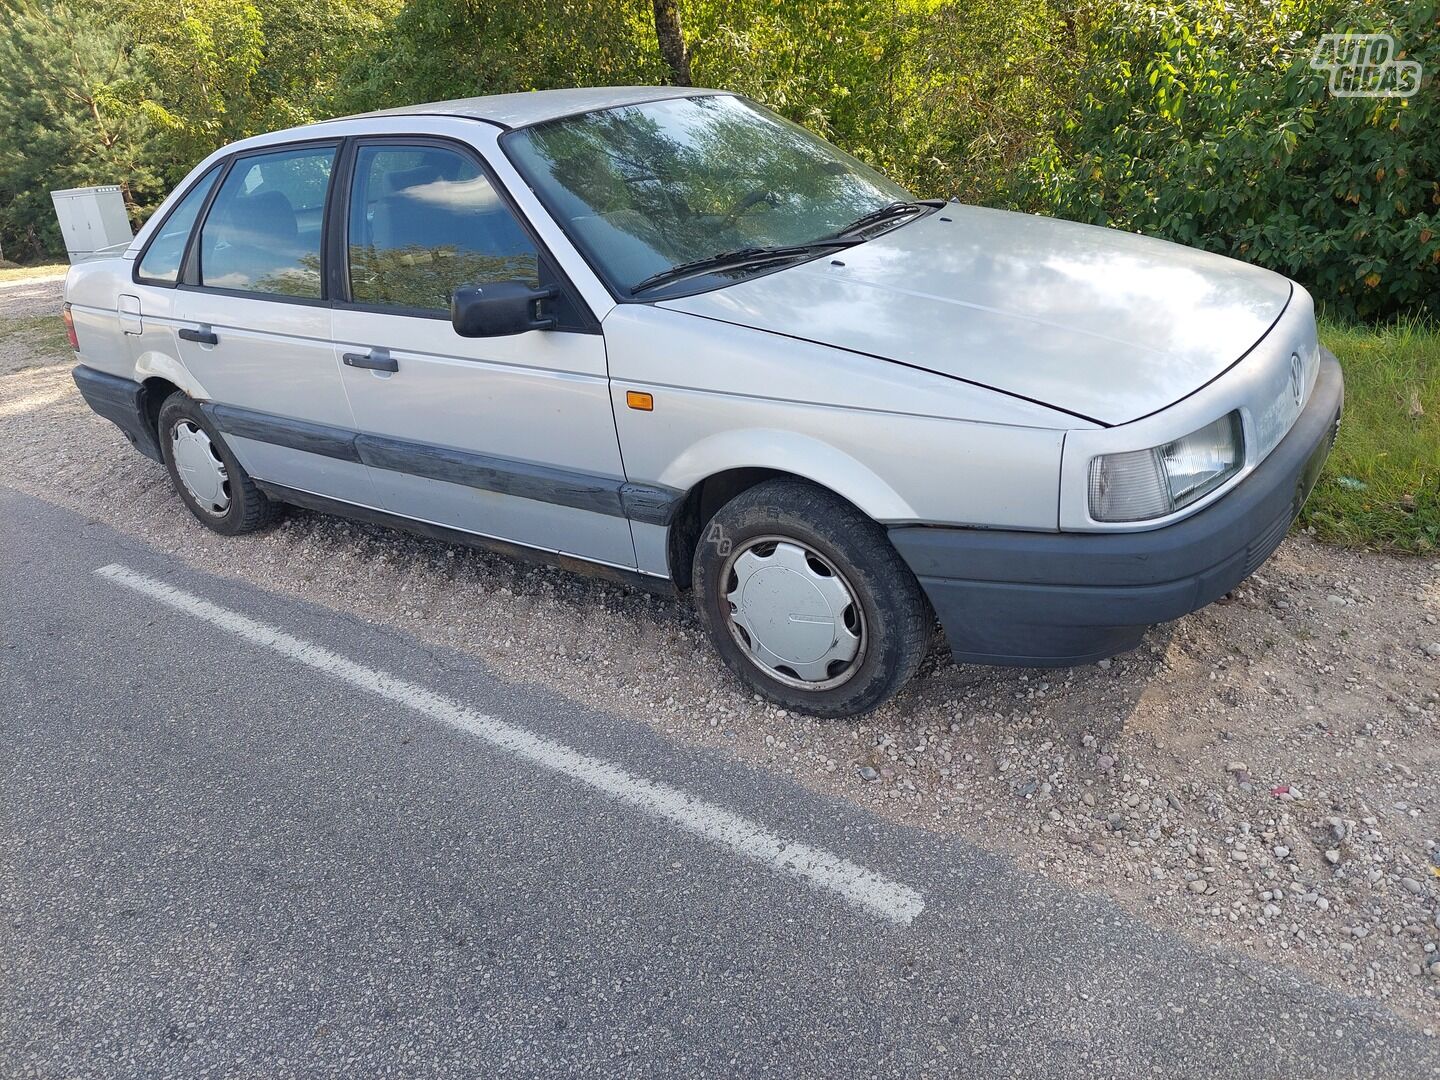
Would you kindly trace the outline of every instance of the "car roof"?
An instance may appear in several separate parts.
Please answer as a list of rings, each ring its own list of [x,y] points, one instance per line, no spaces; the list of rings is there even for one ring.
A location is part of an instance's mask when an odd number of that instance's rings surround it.
[[[726,92],[699,88],[668,86],[626,86],[543,90],[466,98],[410,105],[338,118],[345,119],[411,115],[432,115],[457,116],[489,122],[504,127],[513,128],[551,120],[565,116],[651,101],[716,94]]]

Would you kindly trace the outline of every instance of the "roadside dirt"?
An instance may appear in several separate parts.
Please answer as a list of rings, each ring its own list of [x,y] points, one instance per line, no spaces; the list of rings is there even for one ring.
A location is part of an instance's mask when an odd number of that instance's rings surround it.
[[[745,693],[714,656],[688,606],[542,567],[297,510],[267,534],[231,540],[209,533],[185,512],[161,468],[135,454],[113,426],[90,413],[74,389],[59,324],[36,318],[58,310],[59,282],[0,288],[0,483],[78,510],[205,569],[407,630],[423,640],[466,651],[507,679],[539,682],[585,703],[635,716],[681,740],[715,746],[901,822],[963,836],[1054,878],[1113,896],[1151,922],[1305,970],[1317,978],[1433,1025],[1440,993],[1440,563],[1341,550],[1293,536],[1255,577],[1227,600],[1150,634],[1141,650],[1101,665],[1049,672],[957,667],[937,647],[917,681],[888,708],[854,723],[818,722],[769,707]]]

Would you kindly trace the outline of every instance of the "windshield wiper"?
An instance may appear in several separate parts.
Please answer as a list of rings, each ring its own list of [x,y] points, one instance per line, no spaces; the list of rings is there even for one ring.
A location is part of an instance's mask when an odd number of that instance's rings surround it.
[[[833,238],[838,239],[852,238],[854,234],[886,221],[922,211],[928,208],[933,209],[943,208],[948,202],[943,199],[928,199],[924,200],[900,201],[889,203],[861,216],[833,234]]]
[[[742,268],[753,265],[762,265],[769,262],[812,255],[819,251],[837,249],[853,245],[857,241],[851,238],[832,237],[805,244],[767,247],[749,247],[722,252],[706,257],[677,264],[651,275],[631,287],[631,292],[636,293],[683,278],[713,271]]]

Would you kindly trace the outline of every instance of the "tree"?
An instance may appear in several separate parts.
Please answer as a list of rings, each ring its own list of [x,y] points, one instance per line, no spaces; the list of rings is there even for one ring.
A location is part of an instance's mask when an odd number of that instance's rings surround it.
[[[7,17],[0,29],[0,71],[5,71],[4,110],[7,120],[0,128],[0,233],[13,258],[32,258],[63,249],[49,191],[59,188],[119,183],[134,220],[161,194],[152,132],[135,104],[140,76],[128,35],[96,4],[80,0],[45,4],[11,1],[0,6]]]
[[[345,79],[344,107],[359,110],[450,98],[561,87],[660,83],[666,70],[655,49],[653,13],[645,0],[529,0],[524,4],[486,0],[408,0],[393,20],[352,61]]]
[[[139,104],[156,127],[172,164],[167,178],[176,182],[194,163],[219,146],[253,134],[308,123],[332,114],[341,73],[398,7],[400,0],[116,0],[115,8],[135,41],[137,56],[150,77]]]
[[[677,0],[654,0],[653,4],[656,35],[661,55],[670,71],[672,84],[682,86],[692,85],[688,50],[683,36]]]

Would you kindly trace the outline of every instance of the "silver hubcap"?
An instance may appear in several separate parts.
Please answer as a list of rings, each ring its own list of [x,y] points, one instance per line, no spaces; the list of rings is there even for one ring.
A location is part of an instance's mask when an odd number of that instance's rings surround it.
[[[751,539],[733,553],[724,568],[730,632],[752,661],[783,684],[818,692],[841,685],[855,673],[864,657],[865,637],[863,613],[847,580],[832,563],[792,539],[771,536]]]
[[[172,452],[177,471],[187,491],[201,508],[217,516],[222,516],[230,506],[229,480],[226,467],[206,433],[189,420],[177,422],[172,431]]]

